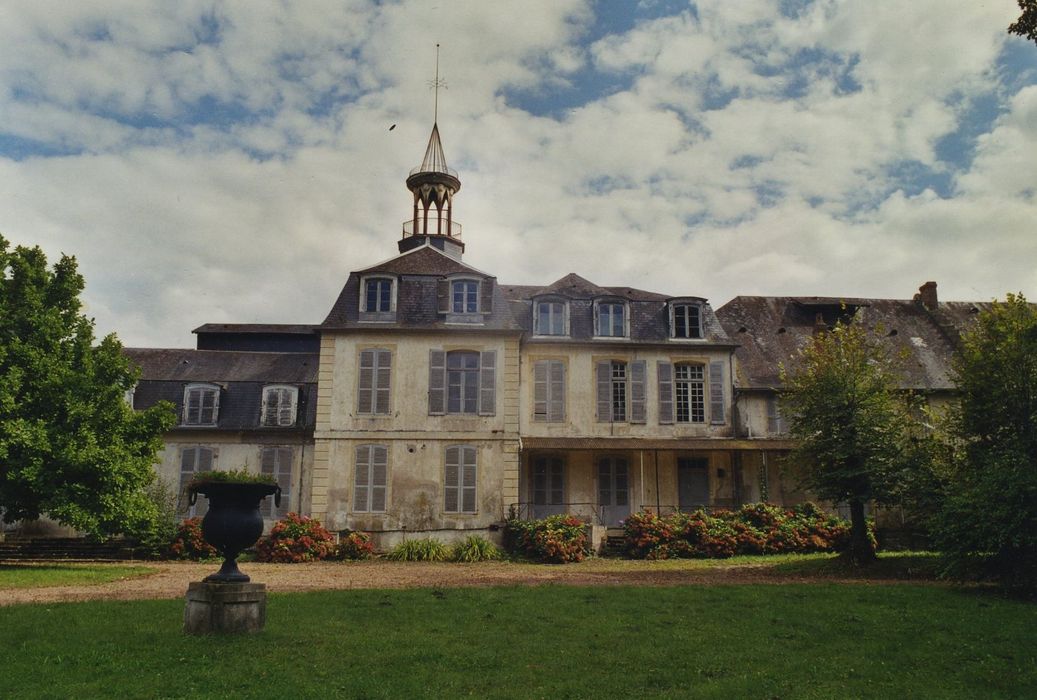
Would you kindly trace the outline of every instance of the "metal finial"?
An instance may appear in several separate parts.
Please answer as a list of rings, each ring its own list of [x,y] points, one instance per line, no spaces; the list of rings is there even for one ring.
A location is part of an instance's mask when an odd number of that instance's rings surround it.
[[[434,123],[438,123],[438,91],[440,87],[447,89],[448,86],[444,78],[442,81],[439,76],[439,54],[440,44],[436,43],[436,69],[435,80],[426,82],[430,89],[434,89],[435,93],[434,102]]]

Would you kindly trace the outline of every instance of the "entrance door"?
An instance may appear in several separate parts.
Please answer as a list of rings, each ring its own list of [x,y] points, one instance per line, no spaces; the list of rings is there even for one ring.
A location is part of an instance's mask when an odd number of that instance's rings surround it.
[[[679,509],[685,512],[690,512],[709,505],[709,487],[708,458],[678,458],[678,471]]]
[[[627,459],[620,457],[602,457],[598,463],[598,503],[602,512],[603,524],[609,527],[617,527],[630,514],[629,495],[629,471]]]
[[[566,513],[565,496],[565,463],[563,457],[553,456],[535,456],[532,463],[531,498],[533,505],[533,518],[538,519],[557,514]]]

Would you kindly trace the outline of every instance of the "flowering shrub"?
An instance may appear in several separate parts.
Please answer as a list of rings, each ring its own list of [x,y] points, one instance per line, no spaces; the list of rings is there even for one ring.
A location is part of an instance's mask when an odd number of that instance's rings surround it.
[[[290,512],[286,517],[275,524],[268,535],[260,540],[256,545],[256,559],[261,562],[296,563],[325,559],[335,551],[334,536],[320,524],[318,520]]]
[[[201,525],[202,517],[186,519],[178,525],[173,539],[168,548],[168,557],[175,559],[189,559],[196,560],[217,557],[219,552],[205,540],[202,534]]]
[[[328,558],[336,560],[358,560],[370,558],[374,553],[374,548],[369,535],[358,531],[351,531],[346,534],[340,535],[340,539],[338,544]]]
[[[624,522],[624,535],[627,554],[634,558],[656,559],[675,558],[724,558],[739,554],[791,553],[841,551],[849,542],[850,527],[848,522],[827,514],[813,503],[806,503],[789,510],[765,503],[743,505],[738,511],[719,511],[709,514],[702,510],[689,513],[676,512],[663,518],[648,511],[630,515]]]
[[[504,538],[505,548],[512,553],[538,561],[550,563],[562,563],[583,561],[588,551],[588,540],[584,522],[575,516],[569,515],[554,515],[543,519],[530,521],[514,519],[509,520],[505,527]]]

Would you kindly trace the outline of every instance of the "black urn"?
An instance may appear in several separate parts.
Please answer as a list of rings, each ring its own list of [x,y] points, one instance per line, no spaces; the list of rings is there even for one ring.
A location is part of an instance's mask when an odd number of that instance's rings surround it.
[[[199,492],[208,498],[209,508],[201,523],[203,536],[225,559],[219,571],[206,577],[203,581],[214,583],[247,583],[251,578],[239,570],[236,559],[240,552],[254,544],[263,533],[263,519],[258,508],[263,497],[274,495],[275,505],[280,506],[281,488],[275,484],[223,482],[213,481],[192,485],[190,501],[193,506]]]

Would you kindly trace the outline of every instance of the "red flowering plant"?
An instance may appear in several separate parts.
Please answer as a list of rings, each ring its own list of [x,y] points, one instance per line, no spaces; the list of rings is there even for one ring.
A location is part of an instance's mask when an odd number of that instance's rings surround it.
[[[555,515],[539,520],[528,520],[511,519],[506,522],[504,537],[505,547],[514,554],[547,563],[562,563],[583,561],[588,551],[588,540],[584,521],[573,515]]]
[[[167,555],[173,559],[188,559],[195,560],[213,558],[218,556],[218,551],[203,538],[201,526],[202,518],[196,517],[185,520],[178,525],[174,537],[167,550]]]
[[[358,531],[350,531],[340,534],[339,542],[328,558],[336,560],[358,560],[370,558],[374,553],[374,547],[369,535]]]
[[[255,547],[257,560],[263,562],[288,563],[297,563],[325,559],[335,551],[335,537],[315,519],[289,512],[286,517],[276,523],[267,536],[259,540]]]

